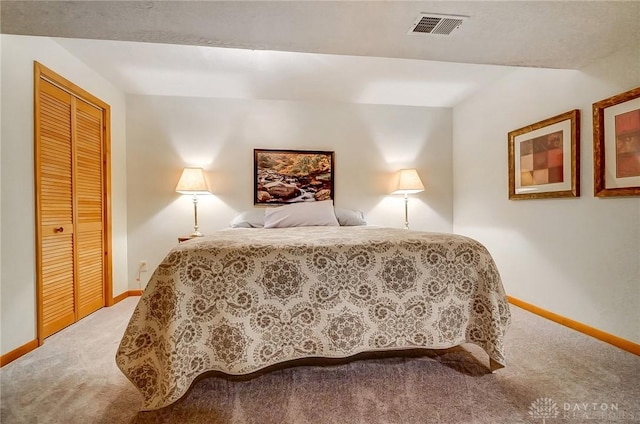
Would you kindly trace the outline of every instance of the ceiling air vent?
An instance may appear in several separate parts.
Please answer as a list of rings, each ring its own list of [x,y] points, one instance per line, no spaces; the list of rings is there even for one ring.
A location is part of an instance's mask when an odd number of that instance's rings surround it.
[[[449,15],[431,14],[422,13],[417,17],[408,33],[409,34],[440,35],[449,35],[463,23],[463,21],[469,18],[468,16]]]

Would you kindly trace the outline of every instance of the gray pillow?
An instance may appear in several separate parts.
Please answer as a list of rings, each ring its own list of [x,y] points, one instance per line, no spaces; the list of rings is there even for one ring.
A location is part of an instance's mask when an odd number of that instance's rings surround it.
[[[362,211],[352,209],[340,208],[334,208],[336,217],[341,227],[342,226],[356,226],[367,225]]]
[[[254,210],[249,210],[238,213],[230,223],[230,227],[237,228],[260,228],[264,226],[264,219],[265,209],[252,209]]]
[[[302,202],[266,209],[264,219],[264,228],[282,228],[295,227],[318,226],[340,226],[335,214],[332,200],[324,201]]]
[[[265,209],[253,209],[238,213],[231,222],[230,226],[234,228],[260,228],[264,227],[264,221]],[[362,211],[353,209],[341,208],[336,207],[334,210],[336,217],[340,226],[356,226],[367,225],[367,224]]]

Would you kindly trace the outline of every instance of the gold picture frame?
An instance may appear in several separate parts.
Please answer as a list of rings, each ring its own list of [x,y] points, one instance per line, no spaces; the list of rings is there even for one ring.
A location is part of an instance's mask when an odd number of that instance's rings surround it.
[[[508,133],[509,187],[509,199],[513,200],[524,199],[537,199],[575,197],[579,197],[580,193],[579,163],[580,127],[580,111],[576,109],[518,129]]]
[[[640,87],[628,91],[597,102],[593,104],[594,179],[594,196],[599,197],[626,196],[640,196]]]

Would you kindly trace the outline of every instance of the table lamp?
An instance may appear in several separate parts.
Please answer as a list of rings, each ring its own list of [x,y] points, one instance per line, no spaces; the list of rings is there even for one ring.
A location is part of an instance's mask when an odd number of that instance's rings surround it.
[[[198,195],[206,195],[211,194],[208,187],[204,174],[203,168],[197,168],[185,167],[183,170],[177,185],[175,191],[182,194],[189,194],[193,195],[194,213],[194,231],[190,236],[197,237],[203,236],[198,230],[197,209]]]
[[[391,194],[404,194],[405,208],[405,221],[404,228],[409,230],[408,211],[408,194],[412,194],[424,191],[424,186],[416,170],[417,169],[401,169],[396,174],[396,182],[395,189]]]

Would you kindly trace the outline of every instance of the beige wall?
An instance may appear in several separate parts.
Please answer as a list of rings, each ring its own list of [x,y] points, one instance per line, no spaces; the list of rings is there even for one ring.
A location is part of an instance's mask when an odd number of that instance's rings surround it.
[[[236,212],[253,208],[253,148],[279,148],[335,151],[335,206],[361,209],[370,224],[402,227],[404,222],[404,202],[402,197],[389,195],[393,172],[404,167],[417,167],[426,187],[424,192],[412,196],[410,203],[411,228],[434,231],[451,232],[452,216],[451,109],[401,106],[383,106],[334,103],[218,99],[127,95],[127,140],[129,281],[137,289],[135,279],[139,262],[145,260],[151,272],[181,235],[187,235],[193,230],[193,208],[191,198],[173,192],[183,166],[201,166],[207,170],[211,188],[215,196],[200,199],[198,209],[200,231],[204,233],[227,227]],[[148,280],[150,272],[142,275],[141,286]]]
[[[640,85],[640,50],[636,48],[603,59],[579,71],[528,69],[519,70],[500,80],[454,108],[454,232],[472,236],[486,244],[496,260],[507,291],[510,295],[540,307],[640,344],[640,198],[594,198],[593,193],[593,170],[592,103]],[[507,164],[507,132],[574,109],[581,109],[581,198],[508,201]]]
[[[2,229],[0,275],[1,332],[0,351],[4,354],[35,339],[36,334],[34,195],[33,118],[33,61],[36,60],[108,103],[112,109],[112,186],[113,294],[117,295],[128,289],[126,243],[125,105],[125,95],[49,38],[2,35],[1,90],[2,112],[1,143],[1,215],[0,228]]]

